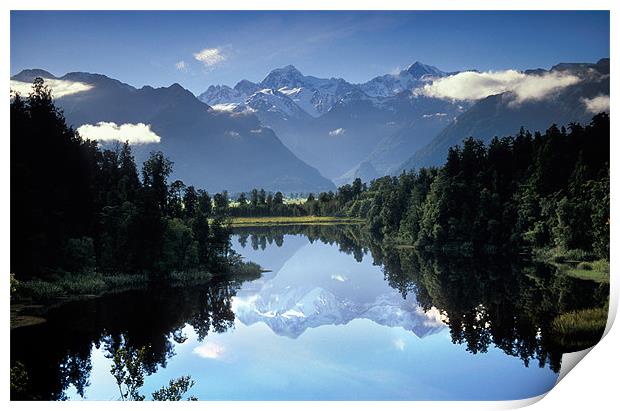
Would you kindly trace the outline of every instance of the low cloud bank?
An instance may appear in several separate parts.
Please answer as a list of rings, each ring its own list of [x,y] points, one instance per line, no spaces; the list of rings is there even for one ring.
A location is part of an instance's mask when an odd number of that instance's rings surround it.
[[[596,114],[602,112],[610,112],[610,95],[600,95],[590,99],[586,98],[583,98],[582,101],[586,107],[586,111]]]
[[[494,95],[509,92],[513,94],[516,103],[532,100],[542,100],[567,87],[577,83],[581,80],[573,74],[561,72],[550,72],[542,74],[527,74],[514,70],[506,70],[504,71],[474,72],[464,72],[438,79],[416,90],[416,93],[431,97],[454,100],[464,100],[475,101]]]
[[[133,145],[156,143],[160,143],[161,137],[151,130],[151,126],[143,123],[132,124],[130,123],[119,125],[113,122],[99,122],[95,125],[87,124],[80,126],[77,130],[82,137],[92,140],[103,141],[118,141],[123,142],[127,141]]]
[[[67,95],[75,94],[87,91],[93,88],[92,85],[84,83],[65,80],[53,79],[44,79],[44,83],[49,86],[52,92],[52,96],[55,98],[60,98]],[[32,83],[13,80],[10,80],[10,89],[22,96],[27,96],[32,90]]]

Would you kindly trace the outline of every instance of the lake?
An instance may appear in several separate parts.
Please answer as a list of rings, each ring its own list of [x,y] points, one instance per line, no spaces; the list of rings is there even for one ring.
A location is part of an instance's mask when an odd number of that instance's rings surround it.
[[[219,278],[206,285],[186,288],[151,288],[62,304],[48,311],[45,323],[11,330],[11,356],[26,365],[32,393],[41,399],[110,400],[119,399],[118,388],[110,372],[112,351],[120,346],[149,347],[144,363],[148,372],[142,392],[148,395],[175,377],[190,374],[197,384],[188,392],[202,400],[505,400],[526,398],[548,392],[557,380],[563,352],[572,350],[549,330],[551,322],[560,312],[596,306],[608,295],[608,286],[558,275],[552,266],[498,257],[480,258],[422,258],[411,249],[387,246],[372,239],[354,226],[312,226],[238,229],[231,239],[233,250],[267,270],[259,279],[248,281]]]

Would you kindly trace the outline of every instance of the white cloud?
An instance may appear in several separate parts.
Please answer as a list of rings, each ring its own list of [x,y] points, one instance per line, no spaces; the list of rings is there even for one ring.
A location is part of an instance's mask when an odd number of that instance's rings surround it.
[[[217,48],[206,48],[194,54],[194,58],[199,61],[203,63],[204,65],[209,67],[214,66],[221,62],[225,60],[225,56],[221,54],[221,50]]]
[[[211,106],[212,109],[216,111],[231,112],[235,110],[239,104],[237,103],[223,103],[221,104],[216,104]]]
[[[231,305],[232,310],[236,313],[243,311],[252,311],[256,310],[256,303],[259,295],[255,294],[248,297],[244,298],[236,296],[232,299]]]
[[[186,72],[188,70],[188,66],[186,62],[183,60],[176,62],[175,64],[175,68],[180,71]]]
[[[416,313],[427,318],[423,322],[424,326],[435,327],[440,326],[448,322],[448,318],[445,313],[442,312],[435,307],[431,307],[429,310],[425,310],[420,307],[416,308]]]
[[[336,136],[340,136],[346,133],[346,129],[342,128],[336,128],[338,129],[331,130],[328,134],[333,137]]]
[[[457,100],[479,100],[491,95],[510,92],[514,95],[515,102],[519,103],[529,100],[541,100],[552,94],[580,81],[576,75],[560,72],[552,72],[541,74],[527,74],[513,70],[506,71],[472,72],[464,72],[438,79],[416,90],[416,93],[438,98]]]
[[[347,281],[348,278],[347,277],[343,275],[338,274],[336,275],[331,275],[331,279],[336,281],[343,282]]]
[[[397,76],[402,70],[403,69],[399,66],[398,66],[394,68],[389,72],[390,75]]]
[[[231,103],[236,107],[231,107],[230,110],[225,110],[224,104],[216,105],[219,106],[216,111],[226,111],[237,117],[241,117],[250,115],[256,112],[256,110],[250,107],[243,104],[237,104]],[[211,107],[214,108],[214,106]]]
[[[80,126],[77,130],[82,137],[92,140],[103,141],[129,141],[130,144],[138,144],[159,143],[162,138],[151,130],[151,126],[143,123],[132,124],[130,123],[119,125],[113,122],[99,122],[95,125],[87,124]]]
[[[227,136],[231,138],[235,138],[235,139],[240,137],[240,134],[236,131],[228,131],[224,134]]]
[[[395,348],[400,351],[404,351],[406,345],[404,340],[399,338],[399,339],[394,340],[393,343]]]
[[[55,98],[60,98],[67,95],[75,94],[93,89],[92,85],[80,82],[75,82],[66,80],[52,79],[44,79],[44,83],[50,87],[52,91],[52,96]],[[10,89],[16,92],[23,96],[27,96],[32,90],[32,83],[13,80],[10,80]]]
[[[198,346],[194,348],[192,352],[197,355],[203,358],[212,359],[216,359],[220,357],[225,351],[223,347],[213,342],[208,342]]]
[[[424,113],[423,118],[440,117],[444,117],[447,116],[447,113],[442,113],[438,112],[434,114],[425,114]]]
[[[592,113],[609,112],[610,110],[610,95],[600,95],[590,99],[586,98],[582,98],[582,102],[586,105],[586,110]]]

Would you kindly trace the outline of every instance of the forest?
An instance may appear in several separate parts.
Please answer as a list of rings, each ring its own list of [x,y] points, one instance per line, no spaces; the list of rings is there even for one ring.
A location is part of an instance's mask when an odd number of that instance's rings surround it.
[[[425,169],[395,177],[386,177],[373,181],[368,190],[347,204],[347,213],[366,218],[372,232],[385,236],[393,236],[422,250],[471,252],[507,250],[552,250],[557,253],[576,257],[609,259],[609,115],[599,113],[588,125],[570,124],[567,129],[553,125],[544,134],[521,131],[515,137],[494,138],[488,146],[472,138],[466,139],[461,147],[451,147],[444,166],[439,169]]]
[[[264,201],[264,190],[259,191],[256,202],[246,203],[236,211],[236,215],[336,215],[363,219],[367,228],[375,235],[388,241],[413,246],[418,250],[466,255],[503,252],[535,252],[548,257],[582,260],[609,259],[609,155],[609,114],[602,113],[595,116],[589,125],[569,124],[567,128],[553,125],[543,133],[522,130],[516,135],[493,139],[488,145],[470,136],[461,146],[452,147],[443,166],[406,172],[398,176],[385,176],[365,184],[359,179],[338,188],[337,192],[310,194],[304,204],[283,204],[280,199],[275,207]]]
[[[65,120],[42,79],[36,79],[27,98],[15,93],[11,101],[11,301],[29,300],[40,301],[66,296],[98,295],[102,298],[80,301],[95,317],[84,320],[80,332],[60,333],[58,340],[33,356],[28,348],[13,344],[13,353],[23,360],[12,365],[12,396],[16,399],[65,399],[70,384],[82,397],[91,371],[90,348],[101,340],[114,364],[111,372],[118,382],[122,399],[145,399],[138,391],[145,376],[153,373],[175,354],[168,336],[178,343],[185,341],[182,329],[189,323],[201,342],[210,332],[222,333],[235,324],[232,300],[244,279],[260,277],[262,268],[233,252],[231,222],[240,217],[336,217],[356,224],[271,227],[235,227],[239,245],[264,249],[273,242],[281,248],[286,234],[304,234],[310,240],[333,244],[359,262],[368,255],[382,269],[386,282],[404,297],[411,293],[424,311],[435,308],[446,315],[451,340],[473,354],[487,351],[493,346],[529,365],[531,361],[559,372],[562,353],[588,348],[601,338],[609,310],[610,122],[608,113],[596,114],[588,124],[551,125],[544,133],[521,130],[514,136],[496,137],[487,144],[472,137],[451,148],[443,166],[410,171],[365,182],[358,178],[332,192],[311,193],[300,198],[256,188],[246,193],[213,193],[171,179],[174,164],[161,151],[153,151],[139,169],[129,143],[103,144],[82,138]],[[179,398],[195,384],[189,376],[182,376],[152,394],[153,399]],[[124,302],[119,292],[146,285],[155,287]],[[147,330],[135,318],[158,318],[162,327]],[[57,365],[39,376],[30,371],[47,360]],[[70,302],[57,312],[63,321],[75,314]],[[124,369],[140,367],[136,381],[127,382]],[[107,316],[92,307],[97,304],[106,304]],[[32,327],[20,327],[26,338]]]
[[[195,279],[215,273],[235,271],[259,271],[257,266],[243,263],[231,250],[227,217],[228,201],[225,193],[215,194],[212,198],[203,190],[185,186],[181,181],[168,182],[174,164],[160,152],[152,152],[139,172],[129,144],[118,144],[109,149],[100,148],[97,142],[83,139],[76,131],[66,125],[62,112],[54,105],[49,87],[39,77],[33,84],[33,90],[28,97],[14,95],[10,104],[11,132],[11,261],[12,287],[25,280],[47,281],[30,290],[21,287],[24,293],[41,291],[42,286],[53,287],[64,285],[65,289],[47,291],[71,292],[71,287],[79,287],[80,283],[92,291],[126,282],[167,280],[172,275],[184,273]]]
[[[551,126],[545,133],[522,130],[514,136],[495,138],[487,145],[472,137],[450,149],[444,166],[406,172],[398,176],[385,176],[364,184],[359,178],[333,192],[310,193],[304,201],[291,201],[282,192],[268,193],[262,189],[235,195],[234,202],[226,191],[210,196],[207,192],[179,181],[168,182],[174,164],[160,152],[152,152],[139,171],[128,143],[102,149],[97,142],[82,139],[76,131],[66,125],[61,111],[54,106],[49,88],[38,78],[29,97],[15,95],[11,102],[11,203],[12,217],[11,234],[11,271],[16,281],[38,279],[75,283],[73,275],[105,275],[121,284],[125,275],[137,275],[150,280],[161,280],[180,273],[218,273],[242,268],[258,271],[258,267],[245,264],[230,248],[229,218],[245,216],[336,216],[362,219],[370,233],[384,241],[411,246],[420,251],[464,255],[507,252],[538,255],[548,259],[586,261],[609,260],[609,114],[597,114],[588,125]]]

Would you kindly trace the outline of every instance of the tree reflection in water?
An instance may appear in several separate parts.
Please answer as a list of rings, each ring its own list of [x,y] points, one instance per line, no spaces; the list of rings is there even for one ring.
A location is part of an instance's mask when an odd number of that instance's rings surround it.
[[[609,295],[609,285],[574,278],[561,274],[555,266],[529,260],[519,256],[500,255],[452,256],[420,253],[410,247],[403,247],[378,240],[356,225],[332,226],[314,226],[245,228],[237,230],[241,244],[241,238],[251,232],[252,243],[261,243],[270,238],[280,238],[285,234],[304,234],[312,241],[338,245],[341,252],[351,255],[359,262],[365,254],[370,254],[374,264],[382,266],[386,281],[404,297],[413,292],[420,306],[426,310],[438,308],[449,327],[453,343],[466,344],[467,350],[474,354],[486,352],[490,344],[500,348],[507,354],[519,357],[527,367],[535,359],[541,367],[548,364],[553,371],[559,372],[562,354],[591,347],[601,339],[604,326],[582,340],[564,339],[554,333],[552,323],[560,314],[583,309],[604,307]]]
[[[83,396],[85,387],[89,385],[89,377],[92,367],[90,355],[92,346],[98,349],[103,346],[109,357],[120,347],[136,349],[149,346],[144,358],[144,365],[147,375],[154,373],[160,367],[166,367],[168,359],[175,355],[173,342],[184,342],[185,338],[181,330],[189,323],[195,330],[200,339],[204,339],[210,332],[222,333],[234,324],[234,314],[231,308],[231,301],[242,282],[233,280],[229,281],[217,281],[202,287],[164,289],[154,289],[106,296],[92,300],[71,302],[50,310],[47,322],[39,325],[14,329],[11,333],[11,358],[13,363],[19,362],[24,364],[28,377],[28,387],[17,395],[12,392],[12,399],[63,400],[67,398],[65,392],[70,385],[74,386],[78,394]],[[40,336],[54,336],[49,340],[41,341]]]
[[[236,230],[237,240],[244,248],[265,249],[269,243],[281,248],[287,234],[305,235],[311,241],[337,245],[340,251],[360,262],[364,256],[371,256],[374,264],[382,266],[385,280],[404,297],[412,293],[423,309],[437,308],[449,328],[453,343],[464,344],[472,354],[485,353],[490,346],[496,346],[509,355],[519,357],[526,367],[533,361],[558,372],[563,353],[591,346],[599,340],[603,329],[584,340],[568,342],[554,334],[551,324],[560,314],[571,311],[604,306],[609,294],[609,285],[576,279],[559,274],[555,267],[510,256],[451,257],[421,254],[410,248],[399,247],[373,238],[357,225],[338,226],[301,226],[246,228]],[[67,303],[49,311],[47,323],[11,330],[11,364],[23,363],[28,377],[26,389],[11,394],[13,399],[63,400],[71,384],[81,396],[89,383],[92,347],[103,348],[110,355],[123,345],[129,348],[150,347],[143,361],[148,375],[154,373],[174,355],[174,343],[184,343],[186,338],[182,331],[187,324],[191,325],[201,341],[211,333],[222,333],[234,326],[235,315],[232,309],[232,300],[243,281],[221,279],[204,286],[187,288],[158,288],[107,296],[97,299]]]

